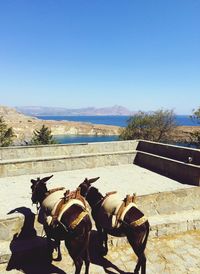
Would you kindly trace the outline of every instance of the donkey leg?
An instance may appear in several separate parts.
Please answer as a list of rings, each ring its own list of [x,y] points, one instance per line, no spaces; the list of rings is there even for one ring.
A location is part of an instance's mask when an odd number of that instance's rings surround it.
[[[57,258],[53,260],[57,261],[61,261],[62,259],[62,257],[60,245],[60,241],[59,240],[55,240],[56,247],[57,253]]]
[[[75,274],[79,274],[81,271],[81,270],[83,263],[83,256],[85,249],[84,251],[83,245],[78,238],[73,238],[71,239],[67,238],[69,239],[65,240],[65,244],[68,250],[69,254],[71,257],[74,263],[75,267]]]
[[[138,274],[140,269],[142,265],[143,254],[145,253],[141,252],[141,244],[139,238],[140,237],[136,237],[138,236],[133,232],[134,233],[129,233],[127,236],[128,241],[132,248],[138,258],[137,263],[134,270],[134,274]]]
[[[105,250],[104,248],[104,254],[107,255],[108,251],[108,243],[107,245],[108,241],[108,235],[104,230],[103,232],[104,242],[104,246]]]
[[[106,255],[108,251],[107,242],[107,234],[100,226],[96,226],[98,233],[99,242],[100,246],[100,252],[102,256],[105,256]]]
[[[144,252],[143,255],[141,266],[141,274],[146,274],[146,257]]]
[[[85,251],[85,256],[84,260],[85,264],[85,274],[89,274],[89,268],[90,262],[89,251],[87,247]]]
[[[75,274],[80,274],[81,273],[81,269],[83,264],[83,259],[80,257],[76,258],[73,259],[75,266]]]

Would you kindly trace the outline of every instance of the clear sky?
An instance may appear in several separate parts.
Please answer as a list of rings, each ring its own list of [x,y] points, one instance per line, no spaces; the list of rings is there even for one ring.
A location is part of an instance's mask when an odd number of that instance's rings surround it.
[[[200,106],[200,0],[47,0],[0,0],[0,105],[15,106],[51,106],[72,108],[89,107],[87,106],[102,107],[116,105],[122,105],[131,110],[142,110],[173,109],[178,114],[190,114],[192,109]]]

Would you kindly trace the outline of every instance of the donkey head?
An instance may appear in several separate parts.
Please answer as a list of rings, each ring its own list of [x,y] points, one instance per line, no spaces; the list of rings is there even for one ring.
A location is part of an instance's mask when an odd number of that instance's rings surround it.
[[[31,180],[32,186],[31,184],[32,194],[32,198],[31,196],[32,203],[36,203],[40,202],[41,203],[45,196],[45,193],[48,191],[46,186],[46,182],[52,177],[54,176],[53,175],[46,177],[45,177],[41,179],[40,178],[39,176],[36,180],[32,179]]]
[[[85,178],[85,179],[79,186],[81,194],[83,197],[86,197],[91,186],[91,184],[98,180],[100,177],[98,177],[89,179]]]

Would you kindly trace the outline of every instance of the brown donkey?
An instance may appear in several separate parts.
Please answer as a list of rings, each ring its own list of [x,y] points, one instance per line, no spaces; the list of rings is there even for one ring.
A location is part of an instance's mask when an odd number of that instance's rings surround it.
[[[39,214],[38,216],[39,222],[43,224],[46,235],[47,235],[48,245],[50,248],[51,239],[54,239],[57,244],[58,250],[58,259],[61,259],[60,245],[60,241],[64,240],[69,253],[75,264],[75,274],[80,274],[83,262],[85,262],[85,274],[89,274],[89,255],[88,251],[89,237],[92,225],[86,206],[85,199],[81,196],[79,191],[70,192],[65,190],[64,188],[59,188],[48,190],[45,183],[54,175],[40,179],[39,178],[31,180],[32,186],[31,185],[32,193],[32,202],[39,205]]]
[[[134,274],[139,273],[140,268],[142,274],[146,274],[146,263],[145,250],[150,228],[149,223],[143,213],[139,210],[134,202],[134,196],[127,196],[122,202],[118,197],[116,192],[111,192],[104,196],[99,192],[97,188],[90,185],[100,178],[99,177],[87,180],[87,177],[81,185],[80,183],[79,187],[81,191],[81,195],[85,197],[91,207],[92,211],[92,216],[95,222],[96,227],[99,233],[99,240],[102,247],[102,255],[106,255],[108,250],[107,243],[107,234],[119,237],[126,236],[133,250],[137,256],[138,260],[134,270]]]

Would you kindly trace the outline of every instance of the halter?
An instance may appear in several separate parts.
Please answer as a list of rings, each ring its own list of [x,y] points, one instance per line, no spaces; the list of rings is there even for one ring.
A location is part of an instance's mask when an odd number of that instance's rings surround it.
[[[89,195],[89,192],[92,186],[90,185],[86,192],[85,196],[84,194],[85,198],[86,200],[88,193]]]

